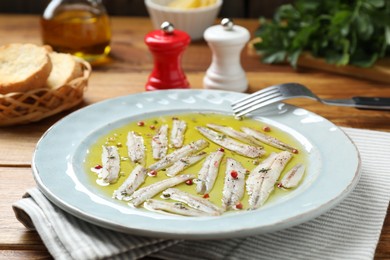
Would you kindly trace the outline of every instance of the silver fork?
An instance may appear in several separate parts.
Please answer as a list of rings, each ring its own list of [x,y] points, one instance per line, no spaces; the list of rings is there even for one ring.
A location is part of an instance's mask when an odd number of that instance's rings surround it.
[[[263,107],[283,100],[295,98],[307,98],[318,101],[324,104],[329,105],[343,106],[367,109],[386,110],[390,110],[390,98],[376,97],[353,97],[350,99],[321,99],[313,93],[306,87],[297,83],[286,83],[265,88],[237,101],[233,102],[231,105],[235,116],[241,116]]]

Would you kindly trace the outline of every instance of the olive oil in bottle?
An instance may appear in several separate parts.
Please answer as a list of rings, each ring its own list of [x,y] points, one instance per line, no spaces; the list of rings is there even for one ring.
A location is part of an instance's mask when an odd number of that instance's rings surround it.
[[[110,51],[110,47],[111,31],[109,18],[101,0],[52,0],[45,10],[41,20],[42,37],[43,43],[51,46],[55,51],[60,52],[69,53],[87,60],[93,64],[106,57]]]

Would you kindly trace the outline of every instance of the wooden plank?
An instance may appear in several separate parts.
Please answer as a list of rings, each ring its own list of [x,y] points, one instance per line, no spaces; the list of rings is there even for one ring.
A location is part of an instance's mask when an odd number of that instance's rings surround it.
[[[387,83],[390,83],[390,58],[386,58],[378,61],[370,68],[366,68],[358,67],[350,65],[344,66],[339,66],[327,63],[324,59],[315,58],[311,54],[305,53],[298,59],[298,66],[317,69],[322,70],[329,72],[341,74],[353,77]]]
[[[298,67],[303,68],[315,69],[357,78],[366,80],[370,80],[383,83],[390,84],[390,58],[384,58],[376,62],[372,67],[368,68],[364,68],[351,65],[341,66],[336,65],[327,63],[324,59],[314,57],[309,53],[303,53],[299,58],[297,64]],[[255,50],[253,44],[259,41],[259,38],[255,38],[248,43],[247,50],[248,55],[255,56],[260,58],[261,54]]]
[[[375,258],[377,260],[386,260],[390,259],[390,208],[388,208],[387,215],[387,217],[385,218],[383,227],[379,241],[378,245],[376,249]]]
[[[35,231],[31,231],[24,227],[16,218],[11,205],[15,202],[21,199],[26,190],[36,185],[31,172],[31,169],[22,167],[18,168],[10,167],[2,167],[0,170],[0,189],[3,193],[3,196],[0,196],[0,250],[11,250],[15,249],[19,250],[24,249],[29,249],[42,251],[46,250],[38,235]]]
[[[44,260],[53,259],[53,258],[49,253],[47,250],[42,251],[36,250],[0,250],[0,259],[15,260],[27,260],[25,259],[34,260]]]

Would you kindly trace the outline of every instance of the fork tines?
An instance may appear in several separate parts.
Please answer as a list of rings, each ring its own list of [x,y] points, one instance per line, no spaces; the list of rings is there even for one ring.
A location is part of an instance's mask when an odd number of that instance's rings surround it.
[[[255,110],[279,100],[282,99],[282,95],[280,92],[279,87],[277,84],[276,86],[272,86],[256,92],[246,97],[232,103],[231,106],[235,116],[241,116],[251,112]]]

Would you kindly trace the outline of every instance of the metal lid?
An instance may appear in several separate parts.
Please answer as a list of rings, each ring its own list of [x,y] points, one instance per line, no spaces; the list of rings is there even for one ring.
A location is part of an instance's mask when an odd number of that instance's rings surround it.
[[[162,23],[160,27],[162,31],[166,34],[173,34],[173,33],[175,29],[173,24],[167,21],[166,21]]]
[[[234,23],[232,19],[230,18],[224,18],[220,21],[222,22],[220,23],[225,30],[229,31],[233,29]]]

